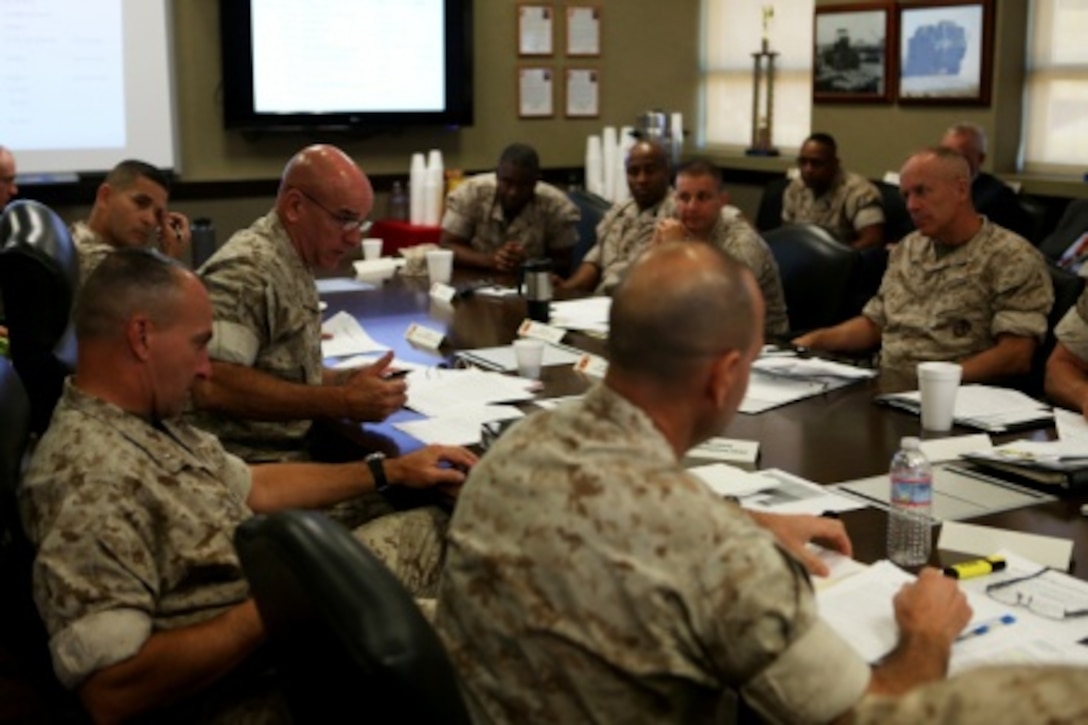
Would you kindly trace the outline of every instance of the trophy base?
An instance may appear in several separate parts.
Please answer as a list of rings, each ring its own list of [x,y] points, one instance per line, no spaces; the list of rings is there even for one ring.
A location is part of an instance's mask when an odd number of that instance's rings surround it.
[[[752,156],[775,157],[780,155],[779,149],[773,148],[757,148],[753,147],[745,150],[745,156]]]

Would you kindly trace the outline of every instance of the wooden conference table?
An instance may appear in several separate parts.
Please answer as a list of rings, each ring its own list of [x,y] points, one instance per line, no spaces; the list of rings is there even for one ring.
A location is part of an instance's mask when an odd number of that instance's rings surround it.
[[[881,377],[755,415],[737,414],[722,435],[760,442],[759,468],[779,468],[822,485],[885,473],[902,436],[921,435],[919,417],[873,404],[872,398],[879,393],[906,389],[907,382]],[[498,298],[476,295],[457,299],[449,305],[430,299],[427,279],[397,276],[376,289],[322,295],[328,306],[325,317],[342,310],[354,315],[373,338],[393,348],[398,359],[431,364],[450,363],[455,350],[510,344],[526,314],[525,301],[518,297]],[[1059,492],[1059,500],[972,519],[968,522],[1072,539],[1074,543],[1072,575],[1088,580],[1088,519],[1080,513],[1080,506],[1088,502],[1088,491],[1073,493]],[[885,557],[886,513],[872,507],[842,514],[860,562],[872,562]],[[404,410],[382,424],[353,431],[352,438],[388,453],[407,452],[423,444],[392,427],[394,422],[420,417]],[[593,382],[565,366],[544,368],[542,397],[577,394],[588,388]],[[405,338],[405,331],[413,322],[445,333],[446,339],[439,353],[415,348]],[[563,342],[603,356],[603,341],[571,331]],[[455,273],[454,286],[463,285],[484,276],[460,270]],[[1016,435],[1046,438],[1051,431],[1042,429]],[[492,276],[498,284],[515,285],[515,279]],[[935,551],[933,563],[946,563],[961,556],[945,560]],[[951,435],[972,432],[955,428]]]

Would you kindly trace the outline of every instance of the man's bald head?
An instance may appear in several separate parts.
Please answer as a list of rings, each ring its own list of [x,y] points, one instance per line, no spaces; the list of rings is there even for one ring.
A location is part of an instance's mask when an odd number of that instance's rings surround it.
[[[640,209],[650,208],[662,200],[668,192],[669,180],[669,157],[663,146],[657,141],[644,139],[636,143],[630,150],[625,162],[626,173],[629,189],[633,198]]]
[[[18,188],[15,181],[16,177],[16,164],[14,156],[9,149],[0,145],[0,210],[2,210],[7,204],[18,192]]]
[[[750,273],[720,250],[708,244],[673,243],[655,246],[637,259],[613,296],[608,345],[610,364],[623,373],[667,386],[687,380],[699,365],[730,350],[745,352],[750,350],[760,329],[758,291]]]
[[[294,155],[286,165],[282,175],[276,203],[276,211],[302,261],[310,268],[335,269],[345,256],[360,245],[363,225],[373,206],[374,192],[367,176],[345,152],[333,146],[321,144],[307,147]]]
[[[971,173],[967,160],[958,152],[949,148],[937,147],[916,152],[907,159],[900,172],[900,190],[917,231],[946,244],[959,244],[967,241],[977,229],[978,219],[971,198]]]

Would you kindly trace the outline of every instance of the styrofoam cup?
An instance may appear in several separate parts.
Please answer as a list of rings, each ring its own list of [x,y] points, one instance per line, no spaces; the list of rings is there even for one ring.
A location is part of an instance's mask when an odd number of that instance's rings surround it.
[[[426,253],[427,268],[430,281],[432,284],[436,283],[449,284],[452,275],[453,257],[453,251],[447,249],[431,250]]]
[[[383,241],[381,238],[365,238],[362,242],[363,255],[365,260],[372,260],[379,259],[382,253]]]
[[[542,340],[524,338],[516,340],[513,344],[519,376],[537,381],[540,377],[544,348]]]
[[[925,362],[918,364],[917,369],[921,399],[921,421],[924,430],[941,432],[950,430],[952,426],[957,392],[962,376],[962,366],[956,363],[946,362]]]

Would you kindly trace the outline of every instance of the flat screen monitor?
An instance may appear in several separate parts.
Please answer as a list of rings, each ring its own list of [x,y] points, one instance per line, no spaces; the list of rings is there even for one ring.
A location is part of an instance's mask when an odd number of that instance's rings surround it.
[[[230,129],[385,128],[409,125],[471,125],[473,118],[472,89],[472,0],[220,0],[225,126]]]

